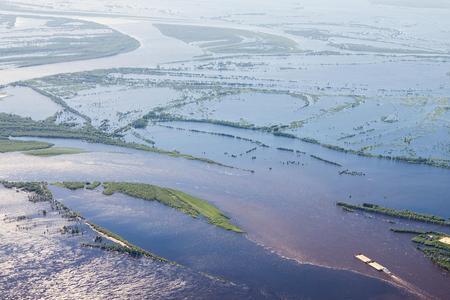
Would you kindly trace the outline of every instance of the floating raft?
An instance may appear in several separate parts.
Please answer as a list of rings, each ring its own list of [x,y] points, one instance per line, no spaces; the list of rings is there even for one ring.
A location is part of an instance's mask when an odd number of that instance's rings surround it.
[[[376,270],[380,272],[383,272],[387,274],[391,275],[391,273],[388,269],[377,262],[362,254],[358,254],[354,256],[359,260],[368,265]]]
[[[372,260],[364,255],[362,254],[358,254],[360,255],[356,255],[355,257],[365,263],[370,263]]]
[[[371,262],[367,264],[372,267],[378,271],[384,271],[384,269],[387,269],[385,267],[376,262]]]

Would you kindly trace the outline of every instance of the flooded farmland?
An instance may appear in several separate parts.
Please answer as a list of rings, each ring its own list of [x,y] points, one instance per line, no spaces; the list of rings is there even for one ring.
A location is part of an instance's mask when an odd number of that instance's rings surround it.
[[[166,2],[127,0],[69,3],[57,0],[10,1],[0,4],[0,35],[15,41],[9,50],[16,56],[0,58],[0,160],[1,198],[0,289],[9,291],[5,299],[91,299],[160,299],[446,299],[449,292],[448,260],[450,249],[442,242],[434,242],[436,236],[450,236],[450,169],[450,46],[446,29],[450,7],[436,0],[424,8],[414,1],[344,1],[341,8],[326,1],[282,1],[281,5],[228,2],[219,14],[212,1],[195,10],[182,1]],[[38,37],[32,31],[37,22],[45,25],[44,48],[26,47],[24,43]],[[381,273],[354,258],[361,252],[389,270]],[[209,207],[244,233],[235,232],[215,223]],[[130,188],[145,184],[168,190],[171,197]],[[125,188],[109,195],[107,182],[121,183]],[[35,201],[41,190],[35,190],[37,182],[51,200]]]

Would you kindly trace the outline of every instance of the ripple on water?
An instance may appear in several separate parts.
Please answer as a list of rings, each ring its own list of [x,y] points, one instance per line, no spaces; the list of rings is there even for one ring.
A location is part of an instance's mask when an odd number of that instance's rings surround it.
[[[61,235],[60,228],[71,223],[63,218],[56,212],[52,211],[48,203],[29,203],[25,194],[10,190],[0,189],[0,214],[1,218],[0,235],[2,239],[0,246],[0,287],[2,299],[122,299],[126,298],[141,299],[145,298],[156,299],[181,298],[210,299],[213,295],[225,298],[253,298],[248,289],[243,286],[237,285],[207,277],[182,267],[160,263],[147,259],[134,259],[126,255],[79,247],[82,242],[92,240],[94,233],[86,231],[82,236]],[[18,216],[33,216],[33,218],[20,221],[16,220]],[[43,209],[48,211],[46,216],[36,214]]]

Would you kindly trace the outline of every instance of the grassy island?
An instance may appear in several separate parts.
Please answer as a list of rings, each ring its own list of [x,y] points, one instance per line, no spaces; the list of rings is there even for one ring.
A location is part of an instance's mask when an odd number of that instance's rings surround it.
[[[229,168],[233,167],[205,158],[185,154],[175,151],[170,151],[142,144],[125,142],[120,134],[109,134],[95,128],[92,125],[88,124],[81,128],[74,128],[68,125],[54,123],[52,119],[41,121],[35,121],[29,118],[25,118],[17,115],[0,113],[0,137],[30,137],[53,138],[76,139],[82,140],[91,143],[96,143],[121,147],[171,156],[172,157],[203,162]],[[48,143],[15,141],[9,142],[10,140],[4,138],[0,140],[0,152],[22,151],[42,149],[54,146]],[[3,147],[1,142],[4,143]]]
[[[0,181],[0,185],[2,185],[8,189],[18,189],[16,190],[29,193],[28,200],[32,202],[49,202],[52,208],[60,212],[61,216],[73,221],[78,220],[85,223],[94,231],[110,240],[113,243],[85,243],[81,246],[96,248],[109,251],[113,251],[122,253],[126,253],[134,257],[147,257],[160,262],[169,262],[168,260],[145,250],[127,241],[117,234],[113,233],[98,225],[85,220],[81,215],[71,210],[53,197],[52,193],[48,188],[48,184],[45,182],[20,182]],[[63,183],[57,183],[56,185],[74,189],[87,187],[86,188],[91,189],[100,185],[100,182],[86,183],[67,182]],[[64,226],[61,232],[63,233],[79,234],[80,230],[78,226],[68,225],[70,226]],[[27,218],[24,216],[19,216],[20,219]],[[48,213],[45,211],[44,216]]]
[[[430,259],[435,263],[444,269],[450,272],[450,236],[442,233],[434,232],[428,232],[426,233],[420,234],[412,239],[412,241],[422,246],[417,247],[420,250]]]
[[[230,218],[213,205],[204,200],[192,196],[177,190],[141,183],[111,182],[106,182],[102,184],[104,188],[103,195],[112,195],[115,193],[121,193],[133,197],[149,201],[157,201],[165,205],[178,210],[194,218],[204,217],[209,223],[227,230],[243,234],[243,230],[230,222]],[[59,182],[52,185],[66,188],[72,190],[85,189],[94,189],[100,186],[100,182]]]
[[[216,207],[209,203],[203,200],[179,191],[167,188],[164,188],[148,184],[136,183],[125,183],[107,182],[103,184],[105,188],[103,192],[106,195],[111,195],[117,192],[130,196],[150,201],[157,201],[163,204],[176,209],[194,218],[201,216],[205,217],[209,223],[227,230],[242,233],[242,229],[230,223],[230,219],[225,215]]]
[[[447,220],[441,217],[427,214],[422,214],[407,210],[398,210],[387,208],[374,204],[369,203],[365,203],[361,205],[356,205],[343,202],[337,202],[336,205],[341,207],[347,211],[352,211],[358,210],[363,211],[385,215],[399,218],[412,220],[421,222],[430,223],[436,224],[444,226],[450,226],[450,220]]]
[[[126,253],[134,257],[140,257],[145,256],[161,262],[168,262],[168,260],[145,250],[129,242],[118,235],[109,231],[102,227],[96,224],[86,221],[86,222],[93,230],[115,242],[114,244],[110,244],[100,243],[101,244],[93,243],[87,243],[82,245],[86,247],[98,248],[103,250],[112,251],[123,253]]]
[[[411,240],[418,245],[417,249],[423,252],[426,257],[430,259],[436,264],[445,270],[450,271],[450,235],[444,233],[429,231],[431,232],[423,232],[414,230],[406,229],[391,229],[391,231],[399,233],[412,234],[416,235]]]
[[[72,190],[86,189],[90,190],[94,190],[101,185],[101,182],[96,181],[92,182],[71,182],[63,181],[65,182],[60,182],[52,183],[52,185],[65,188]]]
[[[72,190],[84,189],[86,185],[88,185],[91,183],[83,182],[69,182],[63,181],[65,182],[60,182],[52,183],[52,185],[65,188]]]
[[[53,148],[48,148],[36,150],[33,150],[24,152],[25,154],[35,156],[46,157],[62,155],[78,154],[86,152],[83,150],[78,148],[58,147],[51,147]]]
[[[53,146],[52,144],[44,142],[32,141],[24,141],[16,140],[4,139],[0,139],[0,153],[12,152],[23,151],[32,151],[45,150]]]

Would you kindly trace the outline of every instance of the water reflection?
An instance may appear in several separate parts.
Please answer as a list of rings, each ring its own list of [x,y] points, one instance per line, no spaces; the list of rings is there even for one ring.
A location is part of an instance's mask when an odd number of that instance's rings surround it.
[[[326,299],[334,298],[341,299],[357,299],[375,297],[406,297],[406,295],[388,284],[350,272],[327,269],[308,265],[299,265],[292,261],[283,259],[248,240],[243,236],[214,227],[201,220],[195,220],[176,211],[154,202],[144,201],[121,195],[104,196],[98,191],[84,191],[72,192],[59,188],[52,188],[57,198],[95,223],[121,235],[131,242],[158,255],[161,255],[198,271],[204,272],[240,283],[244,283],[257,293],[272,298],[285,298],[294,299],[303,298]],[[326,289],[317,288],[325,285]]]

